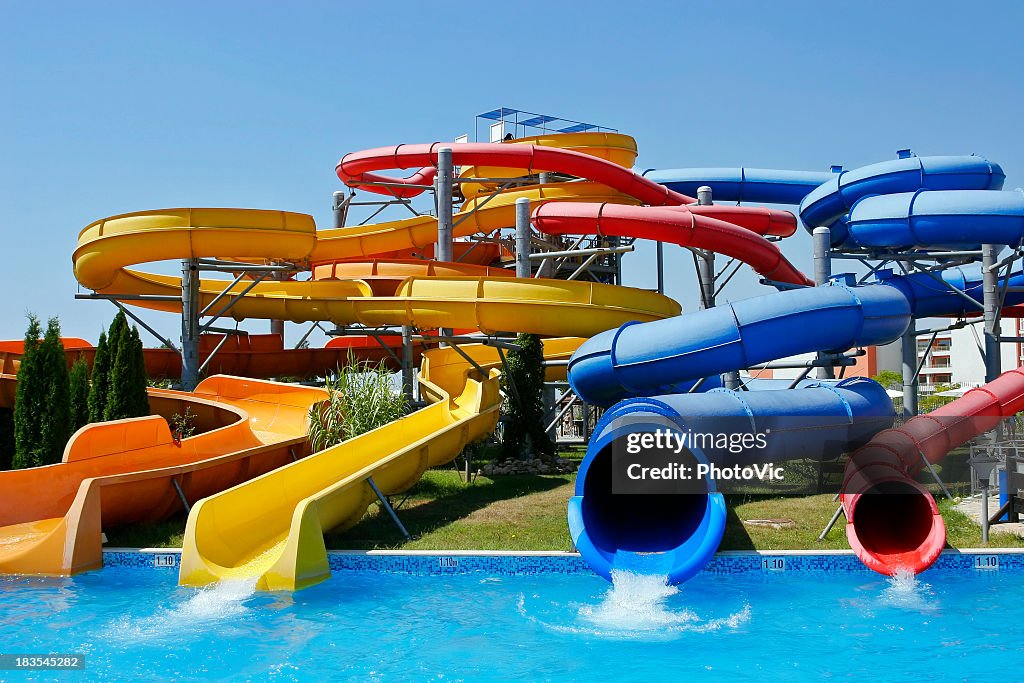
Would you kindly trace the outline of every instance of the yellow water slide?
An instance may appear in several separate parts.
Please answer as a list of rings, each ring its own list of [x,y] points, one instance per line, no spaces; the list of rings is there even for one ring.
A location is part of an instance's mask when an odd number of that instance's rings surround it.
[[[255,577],[263,589],[296,589],[321,580],[329,574],[323,531],[356,523],[375,495],[367,482],[371,477],[387,496],[411,487],[426,468],[452,460],[466,444],[493,431],[500,402],[496,350],[484,345],[460,346],[472,362],[450,347],[424,352],[420,377],[421,394],[430,405],[395,422],[203,500],[192,508],[185,535],[180,582],[197,586],[226,578]],[[584,338],[630,321],[645,321],[677,315],[681,309],[672,299],[647,291],[588,282],[480,276],[477,269],[447,263],[441,276],[434,264],[424,261],[420,270],[408,265],[400,282],[385,286],[371,276],[377,265],[366,263],[364,280],[357,266],[345,266],[346,279],[262,282],[252,286],[230,310],[235,319],[260,318],[372,325],[409,325],[421,328],[474,328],[486,333],[530,332],[546,336],[545,356],[566,359]],[[358,259],[431,244],[437,239],[437,220],[428,215],[376,225],[318,231],[309,215],[279,211],[213,208],[148,211],[117,216],[92,223],[81,232],[73,259],[76,276],[83,285],[103,294],[180,294],[180,279],[136,271],[131,266],[164,259],[200,258],[294,262],[309,268],[341,259]],[[455,218],[455,236],[486,234],[514,224],[514,200],[526,196],[534,206],[555,200],[638,204],[637,199],[587,180],[515,187],[491,196],[494,186],[486,182],[462,184],[466,202]],[[628,167],[636,157],[635,144],[630,137],[602,132],[520,140],[516,143],[563,145]],[[199,306],[206,306],[230,284],[223,280],[202,280]],[[463,177],[526,176],[525,169],[469,168]],[[180,311],[180,302],[151,300],[131,303],[160,310]],[[252,284],[240,283],[232,291],[237,294]]]

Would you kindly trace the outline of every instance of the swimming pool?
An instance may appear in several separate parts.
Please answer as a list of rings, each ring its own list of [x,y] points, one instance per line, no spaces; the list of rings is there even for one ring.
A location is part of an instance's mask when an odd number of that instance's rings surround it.
[[[112,567],[70,579],[0,578],[0,642],[7,653],[80,652],[86,656],[86,672],[61,672],[59,680],[341,680],[556,680],[594,678],[625,681],[663,678],[670,674],[708,673],[736,680],[777,680],[868,677],[889,680],[917,677],[1015,679],[1024,675],[1024,647],[1006,622],[1014,607],[1024,604],[1024,571],[930,572],[914,581],[895,581],[867,573],[788,572],[727,575],[703,574],[678,589],[658,585],[648,577],[623,576],[614,589],[602,579],[587,574],[506,576],[473,573],[453,576],[339,572],[329,581],[295,594],[260,594],[242,582],[205,590],[177,587],[175,570]],[[53,680],[58,674],[0,672],[0,680]]]

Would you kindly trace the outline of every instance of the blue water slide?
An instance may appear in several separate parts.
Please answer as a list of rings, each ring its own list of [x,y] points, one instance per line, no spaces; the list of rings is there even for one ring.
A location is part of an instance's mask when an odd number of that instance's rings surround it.
[[[681,169],[650,170],[643,173],[646,177],[675,191],[691,196],[696,196],[698,188],[705,185],[711,187],[713,200],[797,205],[809,193],[835,176],[832,172],[816,172],[747,168],[689,168]]]
[[[853,204],[847,226],[850,242],[859,247],[895,249],[919,246],[976,247],[984,243],[1019,247],[1024,241],[1024,193],[1015,191],[971,190],[919,191],[866,197]]]
[[[936,191],[955,190],[1000,190],[1006,177],[999,165],[977,156],[943,156],[921,157],[912,156],[870,165],[837,174],[806,195],[800,203],[800,218],[808,230],[821,226],[832,227],[832,245],[846,245],[848,241],[847,229],[842,220],[858,201],[870,196],[915,192],[923,189]]]
[[[896,277],[886,270],[878,274],[878,283],[853,287],[838,279],[828,287],[804,288],[752,298],[664,320],[645,323],[630,323],[594,336],[578,348],[569,361],[569,381],[574,391],[589,404],[608,405],[627,397],[685,392],[685,382],[798,354],[821,351],[838,352],[854,347],[889,343],[901,337],[915,317],[950,316],[980,310],[982,279],[980,267],[950,268],[935,275],[923,273]],[[1010,286],[1024,286],[1024,274],[1017,272],[1010,277]],[[1007,304],[1022,300],[1021,293],[1010,293]],[[975,307],[958,290],[979,303]]]
[[[659,571],[671,583],[683,583],[701,570],[717,549],[725,528],[726,508],[713,480],[702,483],[702,490],[642,495],[617,493],[613,468],[622,466],[615,450],[630,433],[669,429],[678,434],[769,435],[762,447],[734,451],[719,444],[688,443],[683,461],[723,466],[773,463],[798,458],[829,459],[868,441],[875,433],[892,425],[894,411],[884,389],[871,379],[854,378],[833,382],[803,382],[793,390],[736,391],[719,388],[703,394],[669,395],[623,401],[606,412],[597,426],[577,476],[575,491],[568,508],[568,522],[573,542],[596,573],[610,579],[612,570],[636,567],[641,559],[657,554]]]
[[[601,576],[643,558],[657,557],[670,582],[682,582],[700,570],[716,550],[725,526],[725,505],[713,479],[703,483],[705,490],[685,495],[654,495],[611,498],[612,446],[631,433],[654,430],[668,422],[680,430],[773,430],[778,436],[764,452],[742,451],[745,463],[834,455],[862,443],[891,419],[891,402],[877,383],[861,378],[833,383],[805,381],[788,391],[780,383],[752,381],[743,393],[718,388],[703,394],[685,393],[695,380],[801,353],[843,351],[851,347],[887,343],[898,339],[916,318],[960,315],[981,310],[982,278],[979,266],[901,276],[881,269],[872,284],[856,286],[854,276],[838,276],[829,286],[785,291],[653,323],[630,323],[591,338],[576,351],[569,363],[569,383],[583,400],[605,406],[621,400],[599,422],[581,467],[569,509],[569,528],[582,555]],[[696,169],[653,171],[644,175],[690,196],[702,185],[711,185],[716,200],[800,204],[800,215],[806,227],[830,226],[834,244],[845,248],[898,249],[919,246],[973,247],[986,243],[1016,246],[1024,244],[1024,195],[1000,191],[1005,178],[1001,167],[977,156],[906,157],[840,173],[819,174],[751,169]],[[688,452],[695,462],[725,464],[741,456],[696,446]],[[1006,306],[1024,302],[1024,272],[1010,274]]]

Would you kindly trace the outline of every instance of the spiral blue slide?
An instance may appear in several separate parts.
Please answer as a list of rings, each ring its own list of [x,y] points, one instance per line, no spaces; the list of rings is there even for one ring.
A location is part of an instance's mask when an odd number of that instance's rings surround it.
[[[697,574],[715,553],[725,529],[726,508],[713,478],[705,480],[701,493],[617,494],[613,468],[617,446],[632,433],[670,428],[675,432],[772,432],[768,447],[736,453],[724,448],[690,446],[685,454],[696,463],[751,464],[798,458],[829,458],[858,446],[892,423],[892,401],[873,380],[805,381],[788,390],[775,383],[751,383],[744,392],[718,388],[702,393],[685,393],[695,380],[802,353],[843,351],[855,347],[890,343],[900,338],[916,318],[960,315],[978,310],[982,297],[982,270],[976,265],[946,269],[937,274],[894,275],[890,270],[877,271],[874,283],[857,285],[852,276],[838,276],[827,286],[784,291],[660,321],[624,325],[591,338],[570,358],[569,381],[583,401],[610,407],[595,429],[567,510],[571,535],[582,556],[599,575],[610,578],[613,570],[645,567],[679,584]],[[967,247],[984,243],[1019,246],[1024,238],[1024,194],[1002,191],[1003,169],[979,157],[907,157],[850,171],[813,173],[759,169],[697,169],[647,172],[647,177],[690,196],[702,185],[711,185],[716,200],[800,204],[800,216],[806,227],[830,226],[834,246],[866,253],[921,245]],[[1024,272],[1010,273],[1007,306],[1024,300],[1013,288],[1024,287]]]

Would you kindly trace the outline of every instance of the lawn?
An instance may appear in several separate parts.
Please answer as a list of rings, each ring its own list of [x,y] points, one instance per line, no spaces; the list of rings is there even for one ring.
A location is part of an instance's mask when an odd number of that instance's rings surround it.
[[[573,492],[574,475],[479,477],[470,485],[451,467],[429,471],[407,496],[392,499],[400,517],[413,538],[407,542],[379,504],[373,503],[361,523],[344,532],[327,534],[326,541],[328,549],[495,550],[572,550],[565,515],[566,502]],[[823,542],[816,539],[836,509],[832,494],[798,497],[731,497],[728,501],[729,516],[721,550],[848,549],[842,518]],[[134,547],[181,547],[185,518],[181,515],[164,522],[134,525],[108,531],[108,545]],[[980,527],[942,498],[938,503],[946,522],[951,547],[977,547],[981,545]],[[991,547],[1024,547],[1024,540],[993,528]],[[746,525],[743,520],[789,520],[782,528]]]

